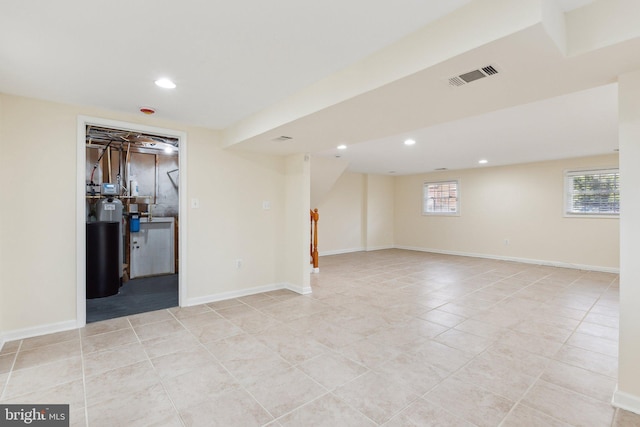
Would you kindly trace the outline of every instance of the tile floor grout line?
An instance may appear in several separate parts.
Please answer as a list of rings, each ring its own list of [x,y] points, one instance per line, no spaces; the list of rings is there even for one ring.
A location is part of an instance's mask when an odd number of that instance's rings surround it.
[[[326,393],[322,394],[311,400],[293,409],[288,412],[281,415],[273,420],[277,422],[288,415],[289,415],[298,410],[310,405],[319,400],[329,395],[334,397],[339,400],[350,408],[354,410],[366,418],[372,421],[374,424],[379,425],[379,424],[366,415],[361,412],[356,408],[355,408],[347,402],[342,399],[334,394],[332,390],[327,390]]]
[[[541,380],[542,375],[543,375],[548,367],[548,362],[545,368],[535,378],[535,379],[517,401],[515,401],[508,414],[504,418],[500,424],[506,419],[513,410],[522,400],[529,392],[538,381]],[[464,369],[483,354],[489,352],[492,347],[497,343],[493,342],[492,344],[459,368],[446,377],[441,383],[448,379],[453,377]],[[561,363],[565,362],[558,361],[553,358],[557,352],[552,356],[544,356],[533,353],[525,349],[518,349],[534,356],[541,357],[545,359],[549,362],[556,361]],[[513,402],[512,399],[499,393],[490,390],[480,385],[472,383],[477,387],[508,400]],[[592,397],[575,391],[564,387],[552,382],[556,386],[568,391],[579,394],[592,400],[598,401],[599,400]],[[427,398],[424,396],[437,387],[437,384],[430,391],[425,393],[422,397]],[[442,409],[446,411],[446,407]],[[552,416],[550,415],[545,413],[545,415]],[[593,371],[587,370],[591,373]],[[442,343],[440,344],[447,345]],[[436,402],[432,402],[436,404]]]
[[[247,393],[265,412],[267,414],[273,419],[266,424],[272,423],[277,418],[266,408],[263,405],[242,383],[224,364],[215,354],[213,354],[207,346],[193,334],[194,333],[183,325],[185,328],[194,338],[203,349],[212,356],[215,361],[228,373],[240,389]],[[215,343],[238,335],[230,335],[232,336],[225,337],[218,340],[210,341]],[[254,339],[257,339],[242,329],[243,328],[239,328],[246,334],[250,336]],[[182,416],[178,410],[178,412],[182,422]],[[183,323],[178,320],[181,324]],[[279,356],[281,355],[275,353]],[[282,360],[287,361],[281,358]]]
[[[541,377],[546,371],[546,368],[540,375],[536,382],[541,381],[551,384],[555,386],[571,393],[579,395],[590,400],[606,404],[610,404],[610,400],[604,401],[589,395],[587,395],[579,391],[572,389],[566,387],[551,380],[546,380]],[[612,390],[612,397],[614,390]]]
[[[22,346],[24,340],[20,340],[20,342],[16,351],[10,368],[8,372],[8,375],[6,379],[2,389],[0,393],[0,401],[4,400],[5,398],[5,394],[8,386],[11,379],[12,374],[14,370],[15,364],[16,364],[18,355]]]
[[[79,329],[80,345],[80,352],[81,362],[82,376],[83,392],[84,406],[85,426],[89,427],[88,401],[87,396],[87,392],[86,369],[86,364],[83,346],[82,328]]]
[[[180,413],[177,408],[173,399],[167,389],[164,383],[163,379],[159,374],[152,360],[147,351],[144,347],[143,341],[141,341],[129,319],[129,317],[127,317],[132,329],[133,329],[134,333],[138,339],[138,343],[142,346],[144,354],[145,354],[147,361],[151,366],[158,378],[158,382],[161,386],[163,390],[170,402],[180,422],[183,427],[186,425]],[[168,313],[175,318],[171,312]]]
[[[522,404],[525,406],[527,405],[522,403],[523,400],[540,380],[542,376],[545,372],[548,365],[548,362],[545,367],[535,378],[535,379],[529,386],[525,392],[521,394],[520,398],[516,401],[506,416],[501,421],[498,427],[501,427],[504,422],[509,416],[517,406]],[[544,412],[534,408],[530,408],[549,416],[554,419],[556,418]],[[545,359],[550,359],[548,358],[545,357]],[[560,419],[559,421],[563,422]]]
[[[181,413],[177,408],[174,401],[166,387],[162,378],[159,374],[155,367],[149,358],[147,353],[147,359],[151,364],[154,371],[158,377],[158,381],[171,405],[182,426],[184,427],[186,425],[183,418]]]
[[[421,395],[410,404],[412,404],[419,399],[422,399],[438,406],[438,407],[446,412],[451,414],[451,412],[437,402],[428,399],[427,395],[433,391],[444,382],[452,378],[468,366],[481,355],[487,352],[495,343],[493,343],[488,347],[486,348],[456,369],[450,372],[440,369],[448,374],[443,379],[433,386],[427,391]],[[474,383],[475,386],[485,391],[497,395],[510,401],[512,400],[496,393]],[[466,418],[452,414],[458,418],[463,420],[475,426],[476,424]],[[446,344],[438,342],[438,343],[455,350],[462,351],[462,350],[451,347]],[[409,405],[395,415],[399,414],[410,406]],[[430,364],[431,367],[438,368],[431,364]],[[454,329],[451,328],[447,330]]]
[[[348,290],[341,294],[343,298],[346,298],[349,302],[345,304],[338,304],[339,297],[334,297],[325,302],[312,297],[312,301],[317,301],[322,303],[319,311],[315,312],[315,303],[308,306],[306,304],[300,311],[299,319],[305,319],[309,318],[316,319],[323,319],[328,318],[321,313],[328,313],[338,307],[342,308],[334,313],[341,319],[345,316],[353,315],[363,319],[369,316],[380,317],[382,314],[387,320],[381,323],[371,331],[367,333],[356,333],[363,328],[360,323],[352,332],[359,336],[359,340],[350,342],[347,346],[343,346],[338,349],[333,347],[328,347],[322,344],[322,353],[314,356],[306,360],[297,362],[297,357],[294,361],[290,362],[281,355],[284,354],[289,358],[288,353],[282,353],[276,348],[266,345],[270,352],[275,355],[288,366],[287,370],[292,368],[299,372],[304,376],[311,380],[309,384],[313,383],[319,387],[317,391],[322,394],[294,408],[277,418],[274,417],[245,387],[229,370],[213,353],[216,347],[210,344],[225,340],[229,340],[238,335],[230,335],[205,343],[198,339],[192,331],[186,328],[184,323],[178,318],[178,314],[169,311],[169,318],[175,321],[187,332],[189,336],[195,339],[198,344],[198,348],[203,348],[222,369],[229,375],[228,379],[232,379],[234,386],[237,390],[241,390],[253,399],[256,410],[259,406],[265,414],[269,414],[271,420],[267,424],[274,427],[288,415],[310,405],[322,398],[330,395],[344,403],[349,412],[353,410],[353,414],[359,414],[366,418],[363,419],[371,420],[374,424],[379,425],[390,423],[393,419],[401,420],[402,414],[408,416],[409,412],[416,418],[417,423],[424,416],[419,413],[422,408],[426,409],[430,406],[441,408],[443,419],[448,419],[446,414],[457,417],[458,412],[467,414],[467,406],[463,405],[464,412],[455,409],[460,408],[459,404],[454,402],[451,406],[447,400],[443,401],[445,406],[435,403],[425,397],[444,382],[460,374],[464,369],[468,369],[471,364],[479,362],[486,355],[495,354],[497,356],[502,355],[497,350],[500,345],[510,348],[517,349],[524,354],[529,354],[540,358],[545,361],[543,369],[539,372],[537,376],[527,376],[533,381],[529,384],[524,393],[518,394],[511,393],[510,390],[500,388],[501,392],[497,393],[475,383],[485,383],[488,387],[495,388],[483,380],[479,381],[473,380],[466,381],[467,384],[479,390],[484,390],[487,392],[505,399],[513,404],[509,410],[499,422],[500,425],[505,425],[507,419],[512,416],[518,405],[544,415],[549,421],[554,420],[561,420],[547,413],[546,411],[554,413],[557,415],[571,420],[574,415],[568,418],[561,411],[562,407],[553,406],[542,406],[545,410],[538,410],[524,403],[527,397],[535,387],[545,381],[542,379],[551,368],[552,364],[557,364],[561,367],[566,364],[566,366],[573,366],[578,369],[582,369],[595,375],[594,380],[601,378],[607,382],[599,382],[598,384],[606,384],[610,383],[612,378],[599,372],[592,370],[591,366],[603,370],[610,369],[614,358],[606,354],[583,347],[596,346],[601,342],[598,340],[606,340],[607,338],[601,336],[588,334],[581,338],[582,347],[569,344],[569,340],[577,333],[579,328],[585,324],[605,327],[609,327],[607,324],[601,325],[586,320],[596,307],[601,307],[600,311],[606,314],[615,312],[616,308],[616,293],[617,279],[615,275],[611,276],[603,276],[593,275],[589,280],[589,274],[582,272],[574,274],[567,274],[561,273],[565,270],[549,270],[548,267],[540,266],[524,266],[517,264],[496,262],[477,264],[465,258],[456,257],[456,258],[440,256],[436,258],[428,258],[429,262],[423,261],[427,258],[411,256],[407,258],[405,253],[398,253],[403,256],[403,259],[395,258],[386,253],[382,253],[383,257],[367,256],[358,255],[355,259],[365,266],[364,272],[367,268],[375,266],[378,268],[377,273],[371,275],[371,280],[365,280],[341,279],[341,274],[353,275],[348,268],[346,262],[353,262],[354,258],[335,258],[340,260],[340,264],[334,263],[335,270],[339,273],[331,275],[324,274],[321,282],[319,277],[313,280],[314,290],[320,291],[316,295],[321,294],[325,296],[333,294],[342,289]],[[476,354],[475,352],[469,355],[470,359],[453,370],[446,370],[442,371],[443,377],[433,386],[423,394],[417,393],[417,397],[397,410],[391,411],[389,417],[378,423],[363,412],[350,405],[335,395],[336,390],[370,373],[381,375],[380,366],[390,362],[391,358],[404,354],[414,357],[411,352],[411,347],[405,344],[428,342],[437,343],[443,347],[434,347],[434,350],[442,349],[441,355],[436,357],[445,357],[450,354],[448,348],[459,352],[463,350],[435,340],[444,333],[450,332],[453,328],[454,331],[462,332],[469,335],[459,335],[462,337],[451,342],[458,347],[466,343],[475,347],[475,351],[482,349]],[[539,350],[528,346],[530,349],[525,348],[528,344],[520,339],[513,340],[503,339],[504,334],[482,336],[487,334],[478,334],[478,331],[482,332],[488,330],[484,329],[471,328],[472,332],[457,329],[461,323],[452,326],[446,325],[440,325],[437,321],[432,324],[441,326],[444,331],[434,335],[421,336],[416,340],[412,340],[404,344],[396,344],[404,342],[408,338],[415,338],[414,334],[416,330],[412,328],[409,330],[404,329],[415,321],[420,319],[427,322],[432,322],[426,319],[421,319],[421,315],[440,309],[449,314],[459,316],[457,313],[465,312],[465,315],[461,316],[464,322],[471,320],[477,320],[480,313],[495,313],[495,317],[491,318],[497,323],[487,323],[487,327],[490,326],[497,329],[488,329],[490,331],[501,331],[519,333],[517,325],[524,321],[534,322],[541,321],[540,328],[535,328],[530,330],[536,333],[530,333],[522,332],[524,340],[528,337],[536,337],[549,339],[546,334],[549,333],[556,338],[550,339],[550,348],[551,352],[544,352],[550,356],[538,355]],[[323,355],[334,355],[341,358],[342,360],[351,362],[364,367],[365,371],[345,383],[333,388],[325,387],[304,371],[301,367],[303,363],[312,362]],[[396,350],[385,354],[375,358],[382,361],[375,368],[370,368],[342,354],[343,349],[358,342],[363,342],[380,331],[385,330],[396,331],[401,334],[407,333],[406,337],[389,340],[391,348]],[[570,393],[577,402],[581,402],[582,398],[589,399],[584,401],[587,407],[591,407],[595,410],[603,407],[595,402],[602,402],[600,399],[586,395],[579,391],[574,391],[571,387],[581,390],[575,386],[573,382],[566,383],[563,375],[555,382],[555,377],[550,381],[550,385],[556,388],[561,395],[565,393]],[[82,367],[83,390],[85,402],[85,408],[86,425],[88,426],[89,423],[87,401],[87,390],[86,386],[88,361],[87,357],[82,346],[85,338],[81,334],[80,338]],[[391,276],[385,275],[385,266],[392,265],[397,266],[391,273],[397,274],[403,277],[410,277],[409,274],[413,274],[417,278],[415,282],[401,286],[395,282],[391,283],[389,279],[384,279]],[[214,309],[207,305],[208,309],[227,322],[234,325],[235,330],[264,344],[258,338],[262,332],[259,331],[250,332],[241,326],[242,322],[237,323],[229,318],[223,316]],[[454,280],[447,284],[426,292],[420,292],[421,288],[424,290],[430,288],[431,279],[424,279],[425,273],[419,274],[420,271],[426,272],[428,271],[432,272],[429,277],[445,277],[460,278]],[[447,298],[442,302],[435,306],[421,308],[417,306],[414,307],[409,301],[426,301],[435,298],[439,299],[435,292],[447,293],[458,296]],[[260,309],[238,300],[238,304],[251,308],[253,313],[257,313],[264,319],[273,319],[283,324],[288,323],[280,321],[275,315],[275,311],[263,307]],[[580,359],[573,362],[568,362],[558,359],[561,349],[567,349],[574,353],[567,353],[568,356],[574,354]],[[173,400],[168,393],[164,382],[160,377],[159,381],[162,385],[164,391],[170,400],[174,410],[182,424],[187,424],[177,409]],[[495,294],[491,288],[502,281],[506,282],[509,277],[517,278],[519,274],[525,278],[513,282],[513,288],[508,285],[494,288]],[[522,318],[515,324],[507,326],[500,326],[507,322],[509,314],[518,314],[522,312]],[[12,367],[9,374],[15,373],[14,371],[20,352],[24,350],[24,342],[21,341],[12,362]],[[401,386],[407,392],[412,391],[416,386],[411,386],[411,382],[414,376],[406,380],[402,380],[393,376],[391,377],[403,382]],[[130,319],[127,319],[127,323],[133,332],[137,342],[135,344],[144,346],[141,336],[137,332]],[[480,298],[477,300],[484,307],[486,300],[488,308],[484,309],[479,312],[472,312],[474,298]],[[266,295],[273,300],[268,307],[274,307],[285,303],[290,299],[284,298],[281,300],[271,295]],[[514,305],[508,306],[501,303],[518,298],[529,303],[523,302],[522,307],[516,303],[515,308],[519,310],[513,311]],[[310,339],[317,340],[308,332],[300,331],[296,328],[294,328],[293,334],[297,336],[308,337]],[[448,304],[456,304],[460,305],[460,310],[453,310],[458,312],[451,313],[442,308]],[[151,363],[153,369],[157,376],[159,372],[151,360],[151,354],[144,348],[144,353],[147,363]],[[563,314],[558,314],[558,318],[549,319],[549,323],[546,322],[548,316],[544,313],[551,314],[554,308],[558,308]],[[521,367],[517,365],[508,365],[513,367],[514,371],[522,373],[531,371]],[[494,280],[483,285],[471,290],[474,286],[472,277],[476,277],[476,284],[489,280]],[[322,336],[329,334],[339,333],[341,331],[332,328],[324,331]],[[248,376],[248,379],[260,384],[262,376],[254,376]],[[593,361],[599,365],[588,364],[586,368],[582,366],[578,366],[585,357],[585,362]],[[596,328],[589,330],[595,333],[600,333],[609,336],[608,330],[600,330]],[[611,421],[613,424],[619,412],[616,408],[611,414],[612,418]],[[8,375],[2,390],[1,396],[5,394],[9,380]],[[530,290],[527,293],[531,298],[516,295],[526,289]],[[515,402],[503,395],[503,393],[519,397]],[[398,365],[400,372],[404,372],[410,364]],[[366,397],[361,395],[362,391],[355,390],[355,395],[359,398]],[[386,307],[384,301],[389,299],[391,296],[391,306]],[[429,358],[424,361],[433,367],[433,360]],[[334,339],[343,339],[350,336],[347,332],[344,336],[333,338]],[[310,416],[309,411],[302,411],[300,415],[305,416]],[[383,393],[381,403],[387,400],[390,402],[394,399],[385,398]],[[597,415],[608,415],[609,411],[605,412],[604,409]],[[583,307],[589,303],[589,308],[585,310],[581,308],[572,308],[575,307]],[[468,291],[464,293],[457,292],[456,289],[465,289]],[[408,268],[415,262],[419,265],[412,269]],[[255,300],[255,305],[262,306],[262,302]],[[218,332],[228,332],[226,326]],[[415,410],[409,411],[409,409],[413,405],[417,405]],[[563,338],[564,334],[562,331],[566,331],[570,334]],[[407,289],[406,293],[401,290],[407,288],[411,285],[411,290]],[[504,353],[503,357],[511,359],[508,354]],[[482,338],[477,343],[473,337]],[[502,370],[500,370],[497,377],[502,377]],[[566,384],[566,387],[555,383],[558,382]],[[467,342],[462,339],[465,337],[472,341]],[[521,286],[517,283],[527,283],[526,286]],[[390,311],[389,315],[383,315],[385,311]],[[480,296],[482,292],[487,293],[487,296]],[[430,357],[430,350],[424,357]],[[536,279],[526,279],[527,275]],[[218,390],[217,386],[213,386],[212,390]],[[295,343],[299,341],[295,340],[294,344],[297,349],[299,347]],[[378,401],[373,401],[370,403],[376,405]],[[514,288],[516,292],[507,292]],[[475,295],[467,300],[462,299]],[[465,416],[473,417],[471,413]],[[433,292],[434,296],[427,296]],[[512,389],[517,392],[518,387]],[[576,413],[576,417],[583,416]],[[484,348],[485,342],[489,344]],[[495,360],[500,364],[499,358]],[[290,304],[295,307],[295,302]],[[422,398],[425,403],[420,403]],[[182,347],[179,351],[185,351]],[[570,320],[563,321],[561,318]],[[407,359],[406,363],[412,362]],[[247,323],[245,327],[251,326]],[[551,346],[552,343],[559,344]],[[467,307],[469,310],[462,310]],[[539,364],[535,363],[534,368]],[[282,307],[287,307],[287,305],[282,305]],[[402,311],[405,315],[400,315]],[[435,367],[440,372],[440,368]],[[503,413],[503,409],[498,413]],[[377,325],[378,321],[373,322]],[[459,303],[462,300],[464,304]],[[158,323],[163,320],[157,320]],[[537,313],[538,317],[534,317]],[[389,324],[389,320],[393,320]],[[456,366],[458,362],[454,362]],[[264,382],[262,387],[264,390]],[[368,289],[368,292],[363,292]],[[267,314],[272,312],[272,315]],[[149,324],[154,324],[154,321]],[[500,275],[505,274],[505,276]]]
[[[564,360],[556,359],[557,353],[550,359],[556,362],[562,363],[570,366],[576,368],[582,369],[591,373],[599,375],[613,380],[617,380],[617,376],[614,377],[579,365]],[[577,347],[570,344],[564,344],[558,352],[566,346],[596,354],[601,356],[612,357],[606,355]]]

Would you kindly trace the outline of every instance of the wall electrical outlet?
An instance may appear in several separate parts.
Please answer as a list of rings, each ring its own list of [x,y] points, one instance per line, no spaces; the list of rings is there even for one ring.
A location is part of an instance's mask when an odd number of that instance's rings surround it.
[[[263,201],[262,206],[263,210],[270,210],[271,206],[270,201]]]
[[[504,245],[507,246],[511,243],[510,242],[509,239],[504,239]]]
[[[235,264],[236,262],[236,267],[237,269],[241,269],[242,267],[243,260],[241,259],[236,259]]]

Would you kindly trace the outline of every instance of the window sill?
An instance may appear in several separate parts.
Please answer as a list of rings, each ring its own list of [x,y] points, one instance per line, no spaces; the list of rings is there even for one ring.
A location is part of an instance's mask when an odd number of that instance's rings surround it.
[[[619,214],[580,214],[568,213],[564,213],[563,217],[568,218],[583,218],[590,219],[588,218],[611,219],[619,219]]]
[[[422,216],[427,216],[446,217],[459,217],[460,215],[460,213],[433,213],[429,212],[429,213],[424,212],[423,211]]]

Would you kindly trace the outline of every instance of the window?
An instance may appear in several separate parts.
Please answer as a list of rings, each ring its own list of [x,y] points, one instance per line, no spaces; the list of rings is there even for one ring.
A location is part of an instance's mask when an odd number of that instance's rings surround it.
[[[432,215],[432,214],[451,215],[455,215],[459,214],[459,190],[458,181],[446,181],[442,182],[428,182],[424,183],[423,192],[423,214]]]
[[[596,170],[568,171],[565,175],[565,215],[619,216],[619,211],[620,198],[619,191],[619,173],[618,169],[602,169]]]

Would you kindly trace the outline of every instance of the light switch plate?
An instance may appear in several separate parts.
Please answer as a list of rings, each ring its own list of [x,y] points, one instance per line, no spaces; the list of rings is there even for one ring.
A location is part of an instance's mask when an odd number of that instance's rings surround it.
[[[194,209],[199,209],[200,207],[200,203],[198,198],[192,198],[191,201],[191,208]]]

